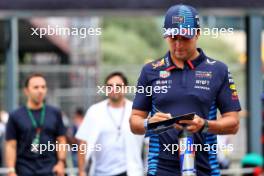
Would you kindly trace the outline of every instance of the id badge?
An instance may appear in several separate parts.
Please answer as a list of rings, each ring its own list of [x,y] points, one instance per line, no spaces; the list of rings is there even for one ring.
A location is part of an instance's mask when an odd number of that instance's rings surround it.
[[[41,132],[37,131],[36,135],[31,144],[31,152],[36,153],[40,152],[39,151],[40,139],[40,133]]]

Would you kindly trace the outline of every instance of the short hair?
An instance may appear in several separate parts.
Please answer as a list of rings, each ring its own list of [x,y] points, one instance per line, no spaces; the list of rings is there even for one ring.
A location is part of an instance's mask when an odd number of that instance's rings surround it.
[[[77,109],[76,107],[75,114],[80,116],[84,116],[84,112],[83,108],[79,107]]]
[[[125,86],[129,85],[128,84],[128,80],[126,76],[121,72],[113,72],[109,74],[105,79],[105,84],[107,84],[107,83],[112,77],[119,76],[122,80]]]
[[[29,82],[32,78],[36,77],[40,77],[44,79],[46,82],[46,79],[44,75],[40,73],[31,73],[33,74],[28,75],[25,80],[24,87],[26,88],[29,86]]]

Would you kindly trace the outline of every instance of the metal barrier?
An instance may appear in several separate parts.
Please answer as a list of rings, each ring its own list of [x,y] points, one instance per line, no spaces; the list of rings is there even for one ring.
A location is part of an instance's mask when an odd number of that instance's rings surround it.
[[[236,168],[232,169],[227,169],[221,170],[221,175],[235,175],[248,174],[253,173],[255,168]],[[66,168],[65,173],[69,175],[74,175],[78,173],[78,168]],[[6,174],[8,173],[8,169],[6,168],[0,168],[0,174]]]
[[[69,176],[73,174],[75,174],[75,176],[78,172],[78,168],[66,168],[65,171],[65,173],[69,175]],[[7,174],[8,172],[8,168],[2,168],[4,167],[0,168],[0,175],[3,174]]]
[[[255,168],[236,168],[232,169],[227,169],[221,170],[221,175],[233,175],[248,174],[253,173]]]

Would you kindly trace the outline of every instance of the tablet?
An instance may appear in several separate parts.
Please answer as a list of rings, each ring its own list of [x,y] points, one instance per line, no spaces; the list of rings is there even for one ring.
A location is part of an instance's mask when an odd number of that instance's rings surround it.
[[[184,115],[172,116],[172,118],[170,119],[158,122],[149,123],[148,126],[148,130],[150,130],[155,133],[160,133],[164,132],[169,129],[173,128],[175,123],[179,123],[179,121],[184,120],[193,120],[195,115],[195,114],[193,111],[192,113],[182,114]]]

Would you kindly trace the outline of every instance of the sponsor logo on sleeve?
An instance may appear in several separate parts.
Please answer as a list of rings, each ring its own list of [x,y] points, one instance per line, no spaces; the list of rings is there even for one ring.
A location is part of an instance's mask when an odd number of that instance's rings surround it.
[[[232,75],[228,70],[228,80],[230,85],[229,88],[230,88],[232,92],[231,97],[232,100],[238,100],[238,95],[235,84],[234,85],[234,80],[232,79]]]
[[[162,59],[154,63],[152,63],[153,69],[156,69],[157,68],[165,65],[165,60],[163,57]]]

